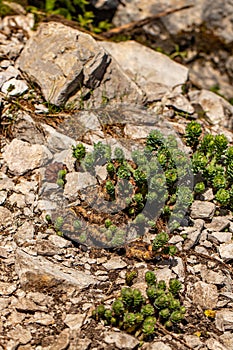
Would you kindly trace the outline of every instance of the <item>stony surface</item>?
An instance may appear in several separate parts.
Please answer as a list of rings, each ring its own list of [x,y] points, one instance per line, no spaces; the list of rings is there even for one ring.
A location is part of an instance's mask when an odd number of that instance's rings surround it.
[[[232,143],[232,105],[211,91],[192,89],[188,94],[173,85],[185,83],[187,76],[187,68],[173,62],[166,56],[142,47],[138,62],[120,59],[124,47],[129,56],[140,45],[136,43],[113,44],[96,42],[91,36],[57,23],[43,24],[32,36],[33,16],[25,14],[1,20],[0,51],[3,58],[0,63],[1,106],[0,193],[0,262],[1,266],[0,285],[0,349],[19,350],[111,350],[115,349],[172,350],[198,349],[203,350],[232,350],[233,314],[232,266],[233,252],[232,240],[233,224],[232,215],[221,212],[210,188],[196,199],[187,214],[185,225],[178,228],[170,237],[170,243],[176,245],[179,253],[173,258],[147,260],[141,255],[128,254],[123,250],[112,250],[86,247],[59,236],[45,219],[45,214],[50,211],[68,209],[68,200],[75,200],[80,190],[82,200],[87,199],[84,186],[95,186],[105,175],[100,165],[96,177],[83,173],[81,178],[74,170],[71,146],[82,140],[89,150],[99,140],[122,146],[128,156],[132,148],[143,142],[149,131],[156,127],[166,135],[176,135],[180,143],[187,121],[182,115],[198,119],[200,115],[199,107],[205,111],[200,122],[209,130],[226,134]],[[181,296],[187,311],[184,323],[173,331],[159,329],[154,339],[141,345],[140,340],[115,328],[107,328],[90,317],[94,306],[102,302],[111,303],[125,283],[125,273],[136,268],[139,274],[132,285],[145,293],[144,273],[148,270],[154,270],[158,279],[164,279],[167,283],[170,278],[178,277],[184,285]],[[71,94],[77,97],[78,82],[82,81],[84,94],[94,89],[89,102],[99,107],[109,100],[128,103],[95,109],[65,111],[58,114],[51,113],[50,107],[44,107],[44,97],[30,86],[31,80],[38,82],[46,99],[51,102],[50,95],[53,90],[53,101],[58,104],[69,100]],[[208,1],[196,1],[189,21],[201,21],[200,13],[207,19],[209,28],[222,20],[222,15],[213,17],[212,7]],[[162,1],[148,8],[148,2],[134,1],[130,19],[142,12],[139,18],[164,9],[168,2]],[[172,33],[181,28],[186,28],[188,11],[171,15],[163,21]],[[230,1],[225,2],[229,15],[223,20],[226,26],[224,34],[220,23],[216,34],[227,43],[231,41],[228,22],[231,15]],[[58,169],[65,164],[69,172],[63,193],[56,183]],[[22,89],[16,95],[6,92],[2,86],[12,83],[11,79],[16,79],[18,88],[22,82],[31,90]],[[161,58],[162,76],[157,76],[148,62],[149,56],[154,63]],[[163,94],[151,90],[151,84],[163,85]],[[122,21],[126,20],[131,2],[126,0],[126,7]],[[203,312],[207,309],[214,311],[215,315],[212,319]],[[64,34],[67,45],[61,40],[55,43],[55,38]],[[97,1],[99,8],[105,3],[114,5],[112,1]],[[52,79],[55,75],[59,77],[55,91]],[[115,19],[119,18],[122,8],[119,4]],[[31,79],[22,76],[19,66]],[[226,67],[231,73],[231,59]],[[145,106],[146,98],[154,104]],[[183,6],[185,2],[179,1],[175,5]],[[115,97],[119,89],[122,98]],[[109,94],[103,94],[103,85]],[[174,19],[181,19],[174,25]],[[29,54],[35,59],[28,60]],[[145,237],[146,242],[150,241],[150,237]],[[139,3],[142,11],[138,10]]]

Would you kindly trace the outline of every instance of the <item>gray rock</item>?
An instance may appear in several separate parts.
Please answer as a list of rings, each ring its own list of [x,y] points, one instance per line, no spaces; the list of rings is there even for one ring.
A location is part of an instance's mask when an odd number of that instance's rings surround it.
[[[146,94],[148,101],[154,101],[163,97],[164,93],[178,85],[182,85],[186,82],[188,75],[188,69],[173,61],[166,56],[138,43],[134,41],[128,41],[117,43],[109,42],[101,42],[101,44],[116,60],[120,65],[124,71]]]
[[[190,214],[191,218],[196,219],[200,218],[201,219],[208,219],[213,217],[215,210],[216,206],[213,203],[209,202],[202,202],[204,201],[195,200],[191,206],[191,212]]]
[[[217,310],[216,313],[215,322],[216,326],[219,330],[224,332],[227,330],[233,330],[233,311],[231,311],[226,309],[224,310]]]
[[[225,346],[215,339],[213,338],[209,338],[206,342],[205,344],[207,345],[209,350],[228,350]]]
[[[98,101],[99,105],[106,103],[105,99],[115,99],[117,94],[121,98],[124,94],[128,97],[132,94],[132,99],[135,103],[139,97],[142,101],[142,92],[121,70],[101,46],[89,35],[72,28],[56,22],[50,22],[46,24],[41,24],[37,32],[27,43],[18,60],[18,65],[31,79],[39,84],[46,100],[54,104],[59,105],[63,104],[73,95],[70,101],[79,106],[83,104],[84,97],[92,92],[92,101]]]
[[[43,145],[31,145],[26,142],[17,139],[13,139],[13,141],[5,148],[5,152],[3,153],[3,157],[10,171],[16,175],[21,175],[25,173],[30,170],[37,168],[48,162],[52,157],[51,152]]]
[[[68,329],[64,329],[58,336],[56,339],[56,340],[49,348],[49,350],[64,350],[68,348],[70,341],[70,330]]]
[[[145,345],[142,349],[145,350],[172,350],[172,348],[168,345],[163,342],[160,341],[156,341],[150,344]]]
[[[0,206],[0,227],[6,227],[12,223],[13,217],[13,213],[12,215],[11,211],[4,207]]]
[[[26,92],[28,89],[28,87],[25,81],[21,80],[18,80],[14,78],[12,78],[4,83],[2,86],[1,91],[6,94],[10,96],[19,96]]]
[[[16,310],[20,311],[21,312],[30,312],[43,311],[47,311],[47,307],[46,306],[42,306],[38,305],[34,302],[31,300],[27,298],[19,298],[16,303],[12,303],[12,306],[14,306]]]
[[[17,288],[17,286],[15,284],[6,282],[0,282],[0,295],[3,296],[7,296],[12,294]]]
[[[104,339],[105,343],[109,344],[113,344],[120,349],[128,349],[128,350],[136,348],[138,346],[139,342],[136,338],[128,334],[119,332],[115,332],[109,331],[111,332],[106,333],[104,337]]]
[[[107,270],[120,269],[124,268],[128,265],[119,257],[113,257],[105,263],[103,265]]]
[[[219,340],[220,338],[220,340],[227,349],[229,350],[233,349],[233,340],[232,333],[230,332],[224,332],[224,334],[220,335]]]
[[[30,319],[29,317],[28,323],[36,323],[40,325],[47,326],[52,325],[56,322],[55,321],[51,314],[44,313],[40,312],[35,312],[35,313]]]
[[[230,222],[226,217],[222,216],[223,217],[219,216],[217,217],[213,217],[211,223],[206,223],[205,225],[208,230],[213,231],[222,231],[230,226]]]
[[[8,199],[10,204],[12,205],[16,205],[19,208],[24,208],[26,206],[25,197],[23,194],[13,193]]]
[[[213,232],[208,234],[208,238],[211,242],[218,243],[226,243],[231,241],[232,237],[232,233],[230,232]]]
[[[23,327],[19,324],[15,326],[14,329],[10,330],[8,333],[9,338],[17,341],[19,341],[20,344],[26,344],[30,342],[32,338],[31,332],[27,329]]]
[[[62,268],[43,257],[33,257],[19,249],[18,249],[16,253],[16,261],[15,265],[16,271],[20,279],[20,282],[23,287],[31,288],[31,289],[35,288],[38,290],[41,288],[48,288],[56,286],[57,287],[65,288],[70,285],[75,287],[77,290],[81,290],[95,283],[96,279],[92,276],[85,274],[84,272],[64,267]]]
[[[222,272],[217,272],[207,269],[206,266],[201,266],[200,273],[201,271],[201,275],[203,282],[204,282],[212,284],[220,285],[224,283],[225,277]]]
[[[0,191],[0,205],[4,204],[5,201],[7,197],[7,192],[5,191]]]
[[[84,314],[76,313],[74,314],[67,314],[64,320],[64,323],[72,330],[80,330],[81,327],[86,315]]]
[[[24,222],[23,225],[18,228],[16,234],[15,232],[14,238],[15,242],[19,245],[21,245],[28,241],[32,240],[34,236],[34,233],[35,229],[33,224],[31,223],[33,222]]]
[[[90,36],[74,29],[55,22],[40,25],[36,35],[29,39],[18,61],[19,67],[41,86],[43,94],[47,100],[54,104],[59,105],[67,101],[68,97],[77,89],[79,89],[83,82],[90,88],[94,88],[98,86],[109,63],[109,58],[102,48],[97,45],[94,39]]]
[[[42,126],[46,134],[46,142],[47,140],[49,150],[55,151],[64,150],[71,148],[72,145],[76,145],[76,141],[68,136],[65,135],[57,131],[52,127],[48,125],[43,124],[43,126]]]
[[[193,114],[194,113],[194,109],[193,107],[185,96],[180,94],[176,95],[176,94],[173,96],[168,96],[168,99],[166,103],[166,106],[170,107],[171,106],[175,108],[175,109],[189,114]]]
[[[209,123],[213,125],[217,125],[218,124],[223,126],[227,126],[228,124],[228,119],[230,119],[232,115],[233,111],[233,106],[228,102],[220,96],[210,91],[206,90],[202,90],[199,92],[195,91],[189,93],[189,97],[192,103],[199,104],[205,113],[206,118]]]
[[[194,287],[192,295],[192,299],[194,303],[200,305],[202,308],[207,309],[212,309],[216,307],[218,300],[218,291],[216,286],[212,284],[208,284],[204,282],[200,281],[194,284]]]
[[[76,341],[73,348],[71,344],[71,346],[70,350],[74,350],[78,349],[87,350],[89,349],[92,342],[93,341],[87,338],[83,338],[85,339],[78,339],[77,343]],[[51,350],[53,350],[52,348]]]
[[[88,172],[82,173],[75,172],[71,173],[66,174],[66,183],[64,189],[64,196],[67,198],[72,199],[76,199],[79,191],[80,191],[90,186],[92,186],[96,185],[96,178],[89,173]]]
[[[14,78],[18,78],[17,77],[19,74],[20,73],[19,70],[18,70],[12,66],[9,66],[5,71],[1,72],[0,73],[0,86],[1,88],[3,84],[7,81],[14,77]]]
[[[232,260],[233,258],[233,243],[230,242],[221,244],[220,245],[218,248],[219,253],[221,258],[225,261]]]
[[[197,349],[199,349],[203,344],[198,336],[194,335],[184,335],[184,339],[187,344],[192,348]]]
[[[184,247],[185,250],[188,250],[195,246],[199,241],[201,236],[201,232],[202,231],[199,230],[195,231],[188,233],[187,238],[187,240],[185,240]]]

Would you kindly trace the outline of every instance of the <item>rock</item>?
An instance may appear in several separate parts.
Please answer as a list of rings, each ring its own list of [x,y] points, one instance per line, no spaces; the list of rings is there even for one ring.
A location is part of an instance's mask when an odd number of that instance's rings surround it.
[[[54,245],[51,241],[45,240],[41,240],[37,239],[36,244],[36,248],[35,246],[38,255],[47,256],[52,256],[62,254],[62,249]]]
[[[64,320],[64,322],[71,330],[75,330],[79,331],[81,328],[83,321],[84,320],[86,316],[85,314],[76,313],[74,314],[67,314]]]
[[[230,127],[228,121],[231,117],[233,112],[233,106],[228,102],[220,96],[210,91],[206,90],[202,90],[199,92],[195,91],[189,93],[189,97],[192,103],[199,104],[205,113],[206,118],[209,123],[213,125],[217,124],[222,126],[226,126]]]
[[[170,106],[175,108],[176,110],[184,112],[189,114],[193,114],[194,113],[194,109],[187,98],[183,95],[179,94],[180,95],[176,95],[169,97],[169,95],[166,104],[166,106],[170,107]]]
[[[227,243],[220,244],[220,246],[218,248],[219,253],[222,260],[223,259],[225,261],[232,260],[233,258],[233,243],[229,242]]]
[[[184,338],[185,341],[191,348],[198,349],[201,347],[202,343],[199,337],[195,335],[185,335]]]
[[[64,197],[65,197],[71,200],[73,199],[77,199],[77,196],[79,192],[88,187],[96,185],[96,178],[89,173],[87,172],[82,173],[74,172],[72,173],[68,173],[66,176],[66,183],[64,189]]]
[[[201,236],[201,231],[199,230],[198,230],[188,233],[187,238],[187,240],[185,240],[184,247],[185,250],[188,250],[195,246],[199,241]]]
[[[28,87],[25,81],[21,80],[18,80],[14,78],[12,78],[4,83],[2,86],[1,91],[6,94],[10,96],[19,96],[26,92],[28,89]]]
[[[28,321],[29,325],[31,323],[37,323],[37,324],[46,326],[53,325],[55,322],[54,318],[49,314],[44,313],[40,312],[35,312],[35,313]]]
[[[193,302],[198,305],[205,309],[213,309],[216,307],[218,299],[218,291],[216,286],[212,284],[208,284],[204,282],[200,281],[194,284],[194,287],[192,295]]]
[[[33,222],[24,222],[23,225],[18,228],[16,234],[14,235],[14,239],[18,245],[22,245],[24,243],[33,239],[34,235],[34,233],[35,229],[33,224],[31,223]]]
[[[0,89],[4,83],[12,78],[17,78],[17,77],[20,73],[18,69],[14,68],[13,66],[9,66],[5,71],[1,72],[0,73]]]
[[[212,241],[210,242],[219,243],[226,243],[231,241],[232,237],[232,233],[230,232],[213,232],[208,234],[208,240]]]
[[[11,211],[4,207],[0,206],[0,227],[6,227],[12,223],[13,217],[13,213],[12,215]]]
[[[147,344],[141,348],[144,350],[172,350],[172,348],[168,345],[163,342],[159,341],[155,341],[155,342],[148,344]]]
[[[233,311],[231,311],[226,309],[224,310],[217,310],[216,313],[215,322],[217,329],[218,329],[223,332],[227,331],[228,330],[232,330],[233,328]]]
[[[82,339],[78,339],[78,341],[76,341],[74,347],[70,347],[72,348],[70,350],[82,349],[83,350],[88,350],[91,344],[92,344],[92,340],[88,339],[89,338],[86,338]],[[53,350],[52,348],[51,350]]]
[[[44,124],[43,127],[44,130],[46,134],[46,138],[48,145],[49,150],[54,151],[65,150],[70,149],[72,145],[76,146],[76,141],[72,138],[57,131],[52,127]]]
[[[213,217],[215,210],[216,206],[213,203],[209,202],[204,202],[199,200],[195,200],[191,206],[191,211],[190,215],[192,219],[209,219]]]
[[[64,267],[62,268],[51,262],[43,257],[33,257],[19,249],[17,249],[16,256],[16,264],[15,268],[20,280],[22,287],[39,290],[45,288],[58,287],[65,288],[68,286],[74,286],[77,290],[81,290],[95,283],[95,277],[85,274],[84,272]]]
[[[126,267],[128,265],[119,257],[112,257],[112,258],[102,265],[103,266],[108,270],[122,269]]]
[[[104,339],[105,343],[110,344],[108,345],[113,344],[120,349],[128,349],[128,350],[136,348],[139,344],[139,341],[134,337],[128,334],[119,332],[115,332],[109,331],[111,332],[106,333],[104,337]]]
[[[7,192],[5,191],[0,191],[0,205],[4,204],[5,201],[7,197]]]
[[[230,222],[226,217],[222,216],[217,216],[219,217],[213,217],[211,223],[206,223],[205,225],[208,230],[213,231],[222,231],[229,227],[230,223]]]
[[[229,350],[233,349],[233,342],[232,333],[230,332],[224,332],[224,334],[220,335],[219,340],[220,338],[220,340],[227,349]]]
[[[101,46],[89,35],[72,28],[56,22],[42,23],[34,36],[28,40],[17,62],[19,67],[23,71],[34,81],[40,85],[44,96],[46,100],[56,105],[64,104],[68,100],[71,95],[76,95],[70,100],[80,106],[85,96],[93,92],[93,101],[98,100],[100,105],[106,102],[105,98],[110,99],[115,98],[117,94],[120,97],[126,94],[128,98],[130,94],[135,102],[141,97],[142,100],[142,93],[135,84],[128,79],[117,65],[111,62],[111,58]],[[96,91],[96,90],[102,83],[102,87]]]
[[[26,344],[31,341],[32,337],[31,332],[20,325],[18,324],[10,331],[9,331],[8,335],[10,338],[11,339],[19,341],[20,344]]]
[[[101,44],[116,60],[125,72],[146,94],[148,101],[154,101],[163,97],[164,93],[178,85],[182,85],[186,82],[188,75],[188,69],[173,61],[165,55],[155,51],[134,41],[126,41],[118,43],[108,42],[101,42]]]
[[[201,275],[203,282],[204,282],[212,284],[220,285],[224,284],[225,277],[222,272],[217,272],[210,270],[207,269],[206,266],[201,266],[200,273],[201,271]]]
[[[43,145],[31,145],[26,142],[17,139],[13,139],[10,144],[6,148],[3,157],[10,171],[11,172],[16,175],[22,175],[28,171],[32,170],[41,166],[48,162],[52,157],[51,152]]]
[[[23,194],[14,193],[8,198],[9,202],[12,206],[15,205],[19,208],[24,208],[26,206],[25,197]]]
[[[56,340],[49,348],[51,350],[66,350],[68,348],[70,341],[70,333],[69,329],[64,329],[58,336]]]
[[[7,296],[12,294],[17,288],[17,287],[14,283],[2,282],[0,280],[0,296]]]
[[[102,48],[97,45],[92,37],[74,29],[55,22],[41,24],[37,32],[27,43],[18,61],[19,67],[41,86],[45,99],[54,104],[59,105],[65,103],[70,95],[77,89],[79,89],[84,81],[89,88],[94,88],[98,86],[109,63],[109,58]]]
[[[52,242],[53,244],[59,248],[67,248],[72,246],[71,242],[67,241],[67,240],[60,236],[56,235],[53,234],[48,237],[48,240]]]
[[[21,312],[30,312],[43,311],[47,311],[47,307],[46,306],[42,306],[38,305],[34,302],[31,300],[27,298],[20,298],[17,302],[12,304],[15,308],[17,310]]]
[[[213,338],[209,338],[206,342],[205,344],[207,345],[209,350],[228,350],[225,346],[215,339]]]

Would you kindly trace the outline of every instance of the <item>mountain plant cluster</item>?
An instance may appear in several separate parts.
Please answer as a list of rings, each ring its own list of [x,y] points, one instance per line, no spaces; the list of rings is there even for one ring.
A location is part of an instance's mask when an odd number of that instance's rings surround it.
[[[186,311],[185,307],[180,303],[179,293],[182,288],[182,285],[178,279],[170,279],[168,287],[164,280],[157,281],[156,277],[153,271],[147,271],[145,275],[145,280],[147,284],[146,295],[146,299],[142,294],[140,290],[128,287],[123,287],[118,298],[114,300],[110,308],[106,307],[102,304],[98,305],[93,312],[93,318],[97,321],[103,321],[106,326],[112,326],[117,327],[126,332],[134,335],[144,340],[149,340],[156,335],[156,330],[159,324],[164,326],[167,328],[174,330],[178,325],[184,319]]]
[[[122,214],[127,220],[121,223],[121,227],[117,227],[115,221],[110,217],[105,219],[104,226],[101,230],[104,232],[105,239],[111,245],[117,246],[123,244],[126,240],[127,233],[129,226],[135,228],[139,235],[144,235],[146,228],[152,232],[156,232],[156,221],[159,216],[167,223],[171,229],[178,227],[187,209],[193,201],[192,189],[190,185],[189,179],[191,175],[191,165],[188,160],[186,154],[179,149],[175,137],[171,136],[165,138],[160,131],[154,130],[147,137],[144,148],[140,150],[136,150],[131,153],[131,159],[126,159],[123,149],[117,147],[113,152],[109,145],[99,142],[94,144],[94,148],[92,152],[88,152],[82,143],[77,144],[73,149],[73,156],[76,160],[75,165],[76,170],[82,172],[88,172],[96,177],[96,169],[100,166],[105,167],[107,175],[105,180],[100,185],[106,201],[114,205],[120,204]],[[172,255],[174,251],[174,247],[170,247],[168,252],[165,248],[169,239],[168,235],[164,231],[158,241],[153,244],[154,250],[163,249],[168,253]],[[60,186],[64,186],[66,181],[64,171],[59,171],[57,182]]]
[[[186,129],[186,142],[192,149],[191,162],[192,160],[192,169],[195,176],[195,183],[194,191],[196,195],[203,193],[208,188],[212,188],[213,190],[215,201],[222,207],[233,211],[233,146],[229,145],[228,139],[223,133],[215,136],[209,133],[202,136],[203,132],[200,124],[195,121],[189,123]]]

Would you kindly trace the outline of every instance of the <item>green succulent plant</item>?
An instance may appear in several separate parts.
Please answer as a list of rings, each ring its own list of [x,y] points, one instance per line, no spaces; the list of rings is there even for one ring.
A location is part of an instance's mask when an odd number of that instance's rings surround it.
[[[156,284],[156,276],[154,272],[152,271],[147,271],[145,274],[145,280],[148,286],[152,286]]]
[[[149,340],[156,332],[156,323],[158,322],[167,327],[172,327],[180,322],[184,319],[186,311],[185,307],[181,304],[179,299],[177,298],[178,294],[174,295],[169,291],[166,291],[166,285],[164,281],[162,281],[156,284],[153,271],[147,271],[145,275],[145,279],[148,285],[147,292],[148,300],[145,300],[139,290],[128,287],[122,287],[120,297],[113,302],[111,310],[107,309],[101,305],[100,310],[96,309],[93,313],[93,317],[98,321],[102,319],[106,325],[111,325],[116,326],[121,329],[136,336],[143,334],[143,340]],[[177,281],[174,279],[169,281],[169,286],[173,286],[175,291],[180,290]]]
[[[194,149],[198,144],[199,142],[199,137],[200,137],[202,132],[202,128],[200,124],[195,121],[193,121],[189,123],[186,128],[185,138],[186,140],[186,144]]]
[[[133,284],[133,280],[138,276],[138,274],[137,270],[134,270],[126,272],[125,278],[125,282],[127,286],[131,286]]]
[[[73,150],[72,154],[74,158],[75,158],[79,161],[84,158],[86,154],[86,150],[85,146],[81,143],[77,144],[76,146],[72,146],[72,150]]]

